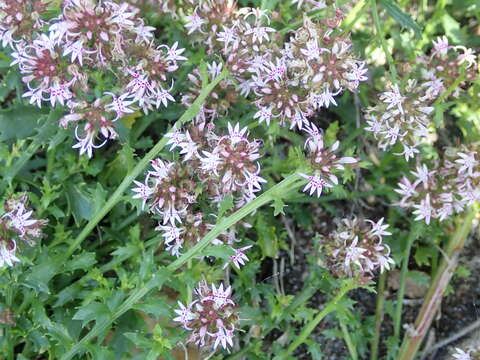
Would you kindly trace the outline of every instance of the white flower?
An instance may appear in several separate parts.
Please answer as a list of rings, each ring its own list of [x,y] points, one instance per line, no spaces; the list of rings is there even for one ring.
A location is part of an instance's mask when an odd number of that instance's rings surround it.
[[[219,308],[224,306],[228,304],[234,305],[234,302],[230,299],[231,293],[231,286],[228,286],[224,291],[223,284],[222,282],[217,290],[214,284],[212,284],[212,299],[210,299],[214,301],[216,307]]]
[[[261,124],[264,120],[268,126],[270,123],[271,118],[273,117],[272,112],[272,106],[266,107],[268,106],[262,106],[255,114],[253,117],[255,119],[259,118],[258,119]]]
[[[452,355],[454,359],[459,360],[472,360],[471,356],[470,356],[469,352],[465,352],[465,351],[459,348],[455,348],[455,353]]]
[[[78,126],[75,130],[75,135],[78,141],[78,143],[73,145],[72,148],[79,148],[80,150],[80,155],[87,153],[88,157],[91,158],[92,156],[93,149],[99,148],[103,146],[106,142],[107,140],[98,145],[93,144],[95,133],[93,132],[87,132],[85,136],[83,138],[78,135]]]
[[[220,343],[224,349],[228,349],[229,344],[232,348],[233,346],[233,332],[229,331],[228,330],[223,328],[219,328],[217,333],[211,334],[210,335],[214,337],[215,337],[214,348],[215,351]]]
[[[403,101],[407,98],[401,95],[399,88],[397,84],[391,86],[392,90],[392,91],[383,92],[380,96],[380,98],[384,103],[388,104],[387,109],[388,110],[397,107],[399,111],[403,114],[404,112],[402,105],[403,105]]]
[[[462,54],[458,56],[458,64],[460,65],[464,63],[465,62],[467,62],[467,69],[476,64],[476,56],[471,48],[467,48],[463,46],[456,46],[455,49],[459,49],[463,51],[463,53]]]
[[[12,249],[8,249],[5,241],[1,241],[0,244],[0,267],[2,267],[5,265],[12,267],[15,262],[20,262],[20,261],[15,255],[16,247],[16,243],[13,241],[10,242],[14,244]]]
[[[384,218],[382,217],[379,221],[375,223],[376,222],[369,220],[365,220],[368,222],[372,225],[372,228],[369,233],[373,236],[376,236],[380,238],[385,235],[391,235],[391,233],[387,231],[384,231],[390,226],[387,224],[383,225]]]
[[[312,196],[315,192],[317,193],[316,197],[320,197],[323,189],[325,187],[331,188],[333,186],[325,181],[317,175],[311,176],[301,173],[298,174],[309,180],[306,186],[304,187],[303,192],[305,192],[309,191],[309,195]]]
[[[437,41],[433,40],[432,42],[434,46],[434,50],[433,55],[440,53],[440,55],[446,55],[448,51],[449,47],[450,48],[448,40],[446,36],[441,36],[443,37],[437,37]]]
[[[425,198],[426,199],[422,199],[420,205],[413,205],[413,207],[417,209],[412,214],[417,215],[415,219],[416,221],[420,220],[425,219],[427,226],[430,222],[432,216],[433,210],[433,209],[430,202],[430,194],[427,194]]]
[[[474,168],[479,165],[479,161],[476,160],[475,157],[477,154],[476,152],[472,152],[466,153],[459,152],[460,159],[455,160],[455,162],[461,165],[458,172],[462,173],[466,172],[469,176],[473,176]]]
[[[230,256],[230,262],[234,264],[237,269],[241,269],[239,268],[244,265],[246,264],[244,263],[249,261],[249,258],[245,255],[245,251],[252,247],[252,245],[248,245],[250,246],[243,247],[238,249],[230,248],[235,251],[234,255]],[[229,263],[227,262],[224,266],[224,268],[228,267]]]
[[[195,9],[194,13],[190,16],[186,16],[185,19],[188,22],[184,25],[188,30],[188,35],[198,30],[202,31],[201,30],[201,26],[206,23],[207,23],[207,21],[201,18],[200,18]]]
[[[137,188],[133,188],[132,191],[136,193],[133,197],[133,199],[142,199],[142,210],[143,210],[147,201],[153,193],[153,189],[150,188],[146,183],[144,184],[135,180],[134,181],[135,185],[137,185]]]
[[[185,329],[190,330],[192,329],[188,327],[188,323],[196,318],[194,314],[192,313],[191,309],[195,302],[191,304],[187,307],[183,305],[179,300],[178,303],[180,309],[178,309],[174,310],[177,315],[180,315],[172,320],[178,322],[179,322],[183,325]]]

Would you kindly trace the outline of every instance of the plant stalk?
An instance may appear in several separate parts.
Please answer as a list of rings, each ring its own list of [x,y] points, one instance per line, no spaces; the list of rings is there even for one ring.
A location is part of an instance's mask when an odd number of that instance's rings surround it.
[[[285,196],[289,190],[300,187],[306,182],[300,175],[295,172],[283,180],[243,207],[228,217],[223,219],[201,240],[197,244],[175,261],[165,268],[167,273],[172,273],[193,258],[209,245],[217,236],[249,214],[253,212],[262,206],[274,200]],[[98,336],[108,328],[118,318],[133,307],[133,305],[154,288],[161,289],[163,282],[167,278],[157,278],[166,272],[159,271],[155,277],[146,284],[132,293],[110,318],[95,325],[85,336],[60,358],[62,360],[68,360],[80,352],[89,341]],[[351,285],[345,292],[351,289]]]
[[[370,360],[378,360],[378,355],[380,339],[380,333],[384,315],[385,292],[386,282],[388,273],[389,272],[385,271],[380,274],[377,291],[377,297],[375,317],[375,333],[371,343],[371,351]]]
[[[339,322],[344,338],[345,342],[349,351],[352,360],[358,360],[358,357],[355,345],[354,345],[349,332],[348,328],[344,322],[340,319],[339,318]]]
[[[359,286],[353,283],[354,282],[349,282],[347,285],[340,289],[340,290],[336,296],[326,304],[326,306],[303,328],[301,332],[285,351],[280,355],[278,359],[287,359],[290,354],[294,352],[296,348],[297,348],[307,340],[310,335],[317,326],[327,315],[336,310],[339,301],[351,290]]]
[[[377,37],[380,42],[386,57],[389,67],[389,71],[391,76],[391,80],[393,84],[398,84],[398,78],[397,71],[395,65],[394,60],[389,50],[385,39],[383,33],[382,27],[380,23],[379,15],[376,0],[370,0],[370,4],[372,11],[372,15],[374,23],[376,29],[376,33]]]
[[[405,290],[406,279],[408,271],[408,265],[410,257],[411,249],[414,241],[420,234],[420,229],[423,228],[423,223],[415,222],[412,227],[409,235],[407,240],[407,244],[404,253],[402,261],[402,266],[400,276],[400,283],[399,288],[397,294],[397,299],[395,315],[394,322],[394,336],[399,342],[400,336],[401,325],[403,302],[404,298]]]
[[[441,303],[442,298],[457,266],[459,255],[464,246],[467,237],[470,232],[476,212],[474,209],[470,209],[466,216],[462,217],[458,217],[458,222],[457,229],[450,239],[445,250],[445,256],[442,260],[417,317],[414,326],[406,332],[403,341],[397,360],[412,360],[414,359],[425,336]]]
[[[69,247],[64,255],[64,258],[69,258],[95,227],[121,199],[123,194],[134,180],[147,166],[150,161],[154,159],[165,146],[169,138],[165,135],[139,162],[125,178],[102,208],[101,208],[87,224]],[[228,75],[228,70],[224,67],[220,75],[205,87],[189,109],[185,112],[179,120],[175,123],[174,128],[179,128],[184,124],[193,119],[198,113],[202,104],[210,93],[221,80],[225,79]]]

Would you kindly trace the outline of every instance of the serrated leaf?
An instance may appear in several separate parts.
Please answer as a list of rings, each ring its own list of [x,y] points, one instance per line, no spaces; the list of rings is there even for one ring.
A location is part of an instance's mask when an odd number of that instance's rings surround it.
[[[284,210],[285,207],[287,206],[282,199],[276,198],[275,197],[273,204],[271,205],[274,209],[274,216],[276,216],[281,215],[279,214],[285,215]]]
[[[78,311],[72,316],[73,320],[82,320],[82,328],[91,321],[94,320],[98,323],[107,319],[111,317],[111,312],[107,305],[94,301],[84,306],[80,307]]]
[[[68,302],[73,300],[79,298],[79,295],[82,289],[82,285],[78,282],[74,282],[73,284],[61,290],[57,295],[57,299],[55,303],[54,302],[53,307],[58,307],[62,306]]]
[[[143,303],[134,305],[134,309],[142,311],[151,315],[157,318],[163,316],[167,317],[171,316],[171,312],[170,307],[164,299],[160,298],[149,298]]]
[[[34,134],[36,129],[39,128],[39,119],[49,113],[44,108],[43,110],[32,106],[28,106],[20,104],[16,104],[8,109],[0,110],[0,141],[4,141],[12,139],[23,139]]]
[[[229,194],[224,197],[224,199],[220,202],[219,207],[218,219],[219,218],[220,218],[226,213],[235,207],[234,206],[233,198],[232,194]]]
[[[229,246],[225,245],[218,245],[214,246],[210,246],[206,248],[203,252],[203,255],[208,256],[212,256],[226,260],[228,260],[230,256],[234,255],[234,252]]]
[[[69,184],[66,188],[66,193],[68,203],[75,220],[78,226],[82,220],[90,220],[93,215],[94,209],[93,202],[86,191],[78,185]]]
[[[115,185],[119,184],[126,175],[126,174],[132,170],[135,165],[134,155],[134,151],[128,144],[124,144],[118,152],[114,160],[110,162],[107,166],[107,170],[104,175],[101,176],[102,179],[110,184]]]
[[[31,268],[31,272],[26,276],[26,284],[31,287],[37,291],[42,292],[49,294],[50,293],[48,285],[49,282],[57,272],[59,266],[56,262],[49,258],[46,258],[44,262],[34,266]]]
[[[88,269],[97,262],[96,258],[95,257],[95,253],[91,252],[85,252],[81,254],[76,256],[75,256],[69,261],[65,264],[65,270],[67,271],[71,271],[79,269],[82,269],[86,271],[91,269]]]
[[[339,130],[339,123],[338,121],[334,121],[334,122],[330,124],[325,132],[325,142],[327,146],[329,146],[333,144],[337,139],[337,134]]]
[[[399,23],[402,27],[407,28],[414,31],[415,37],[420,38],[422,34],[422,27],[417,23],[413,19],[410,15],[406,13],[401,9],[399,8],[397,4],[390,0],[380,0],[380,4],[393,19]]]

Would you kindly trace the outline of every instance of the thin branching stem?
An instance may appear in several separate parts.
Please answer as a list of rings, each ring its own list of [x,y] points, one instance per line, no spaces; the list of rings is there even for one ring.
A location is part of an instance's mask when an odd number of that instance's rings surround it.
[[[389,272],[385,271],[380,274],[378,283],[377,292],[377,296],[375,316],[375,331],[374,336],[371,343],[370,360],[378,360],[378,355],[380,340],[380,333],[384,315],[385,291],[386,281],[388,273]]]
[[[66,258],[70,257],[96,226],[121,199],[123,194],[128,188],[135,178],[137,178],[140,174],[147,166],[151,160],[155,158],[158,154],[165,146],[169,138],[165,135],[138,163],[132,171],[128,173],[122,182],[102,208],[97,212],[87,224],[69,247],[63,256]],[[192,105],[173,126],[178,128],[193,119],[198,113],[201,105],[217,84],[228,76],[228,71],[225,66],[220,75],[205,87]]]
[[[344,339],[350,354],[352,360],[358,360],[358,356],[355,345],[354,345],[349,331],[348,328],[345,323],[342,319],[339,319],[339,323],[343,334]]]
[[[165,268],[157,272],[151,280],[141,287],[132,292],[130,295],[108,319],[99,322],[77,343],[61,357],[61,360],[68,360],[80,352],[87,343],[101,334],[109,328],[113,322],[129,310],[142,298],[150,291],[154,288],[160,290],[166,278],[166,274],[171,274],[199,254],[220,234],[242,219],[262,206],[276,199],[284,197],[290,190],[298,188],[305,183],[305,179],[295,172],[283,180],[243,207],[230,216],[220,220],[210,232],[192,248]]]
[[[305,342],[313,331],[324,318],[329,314],[336,310],[338,304],[343,297],[350,291],[358,287],[352,280],[346,284],[343,288],[341,288],[337,295],[325,305],[323,309],[303,328],[301,332],[294,340],[287,349],[277,358],[278,360],[287,359],[299,346]]]
[[[402,312],[405,289],[406,280],[408,272],[408,265],[411,251],[413,244],[415,240],[419,235],[420,231],[423,227],[423,223],[415,222],[412,227],[410,233],[408,237],[406,246],[404,252],[402,262],[402,266],[400,276],[400,281],[399,288],[397,294],[397,300],[395,312],[394,325],[394,337],[398,340],[400,337],[401,324],[402,316]]]
[[[477,209],[471,208],[468,213],[457,218],[458,224],[456,230],[450,239],[444,251],[445,255],[431,284],[415,322],[414,326],[405,333],[402,345],[397,360],[411,360],[415,359],[420,346],[441,304],[442,298],[455,270],[458,261],[458,257],[472,228],[473,220],[477,214]]]
[[[389,71],[391,76],[391,80],[393,84],[398,84],[398,78],[397,71],[395,65],[394,60],[388,48],[388,46],[383,33],[382,27],[380,23],[379,15],[376,0],[370,0],[370,2],[374,24],[376,29],[376,33],[377,37],[380,42],[386,57],[389,67]]]

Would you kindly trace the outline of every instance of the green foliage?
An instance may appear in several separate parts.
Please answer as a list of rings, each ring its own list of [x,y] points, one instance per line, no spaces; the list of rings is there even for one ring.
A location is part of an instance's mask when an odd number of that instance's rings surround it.
[[[238,339],[230,358],[263,359],[330,359],[329,344],[340,341],[352,343],[359,359],[370,359],[371,343],[376,334],[374,308],[379,296],[371,286],[351,291],[356,286],[335,277],[327,270],[328,257],[318,254],[320,238],[334,228],[333,219],[355,214],[376,220],[384,216],[393,234],[388,241],[397,270],[402,261],[408,261],[407,277],[420,286],[429,287],[443,257],[442,249],[451,235],[451,221],[413,228],[411,214],[391,204],[400,199],[394,191],[399,178],[411,171],[413,162],[394,155],[401,147],[385,153],[372,148],[362,113],[391,77],[385,68],[380,41],[373,40],[371,5],[365,1],[349,24],[355,52],[367,59],[370,79],[353,94],[347,92],[335,98],[339,106],[321,110],[310,119],[323,131],[327,146],[339,141],[342,154],[359,158],[358,169],[347,169],[339,176],[340,184],[325,190],[320,199],[300,193],[306,181],[296,173],[309,173],[311,166],[304,153],[305,133],[279,126],[274,120],[270,126],[252,120],[256,108],[241,98],[214,125],[225,129],[227,121],[248,126],[251,136],[262,140],[261,176],[268,182],[252,207],[237,210],[233,196],[227,195],[218,205],[203,197],[209,211],[205,216],[214,231],[191,247],[181,249],[182,257],[171,257],[166,250],[165,240],[155,228],[160,220],[140,212],[141,204],[131,198],[131,181],[142,177],[149,162],[148,153],[155,147],[155,156],[176,160],[163,137],[176,120],[191,121],[200,109],[201,101],[186,109],[180,102],[146,115],[139,111],[118,120],[119,141],[97,150],[93,158],[80,157],[73,146],[74,131],[57,126],[67,108],[34,107],[21,97],[24,86],[18,71],[9,66],[12,60],[8,50],[0,51],[0,196],[4,201],[12,194],[28,192],[31,206],[39,217],[48,219],[44,238],[32,247],[21,244],[20,264],[0,269],[0,359],[175,359],[173,353],[181,353],[189,332],[173,321],[178,302],[190,303],[193,289],[201,280],[231,285],[240,316]],[[474,33],[480,19],[478,2],[445,0],[436,3],[378,0],[382,32],[400,74],[400,61],[417,59],[434,37],[445,34],[454,45],[480,46],[480,38]],[[480,141],[480,86],[477,81],[468,91],[435,105],[432,142],[421,149],[425,160],[437,159],[444,146]],[[207,64],[211,59],[220,60],[217,54],[207,54],[203,44],[190,45],[181,21],[145,6],[141,11],[148,24],[162,30],[154,33],[170,45],[178,40],[189,60],[181,69],[173,91],[177,100],[191,89],[186,76],[198,65],[203,85],[202,100],[212,100]],[[243,6],[256,6],[270,11],[270,20],[279,37],[301,24],[304,13],[289,1],[268,0],[238,1]],[[212,239],[223,236],[234,227],[241,246],[254,245],[247,253],[250,261],[239,270],[232,266],[225,270],[221,266],[233,256],[238,244],[210,245]],[[321,325],[304,339],[298,352],[282,357],[286,349],[300,338],[300,334],[329,305],[332,310],[322,319]],[[395,359],[401,339],[382,333],[382,359]],[[98,85],[92,91],[100,96],[116,79],[97,72]],[[396,318],[396,302],[388,298],[383,309],[388,320]],[[464,279],[473,274],[465,263],[455,270],[455,278]],[[409,236],[414,238],[409,259],[404,256]],[[5,310],[12,310],[13,323],[2,321]],[[314,10],[310,15],[321,20],[325,10]],[[226,353],[219,350],[211,359],[227,358]],[[335,297],[344,289],[349,289],[339,300]],[[348,358],[347,349],[341,356]],[[448,291],[455,294],[451,284]]]

